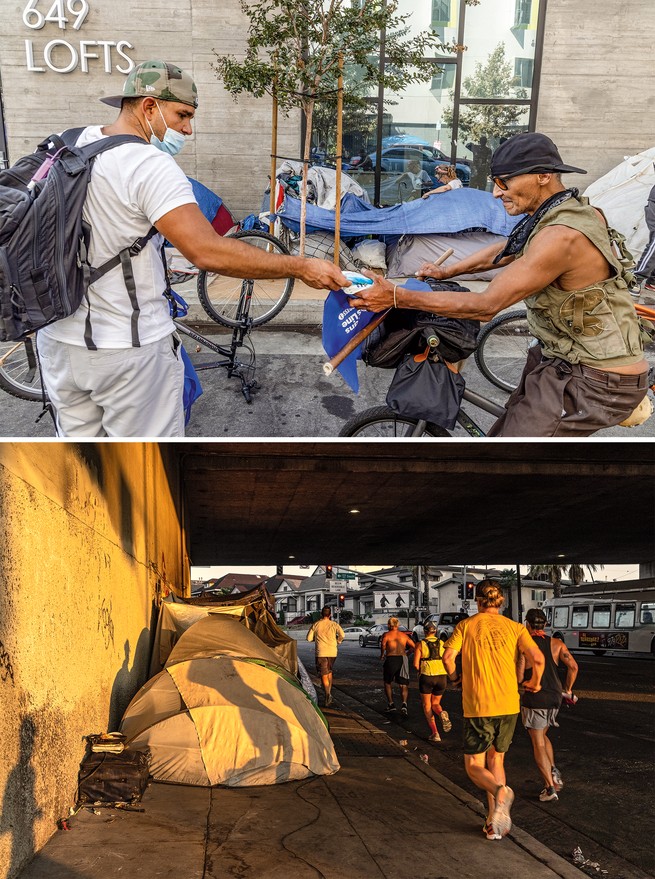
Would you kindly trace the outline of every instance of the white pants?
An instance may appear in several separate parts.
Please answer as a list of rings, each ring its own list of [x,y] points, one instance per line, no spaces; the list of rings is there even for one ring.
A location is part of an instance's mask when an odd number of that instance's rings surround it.
[[[91,351],[86,348],[56,341],[38,332],[37,342],[44,384],[55,411],[59,436],[67,437],[184,437],[183,387],[184,383],[184,366],[178,351],[180,343],[175,334],[137,348],[105,349]]]

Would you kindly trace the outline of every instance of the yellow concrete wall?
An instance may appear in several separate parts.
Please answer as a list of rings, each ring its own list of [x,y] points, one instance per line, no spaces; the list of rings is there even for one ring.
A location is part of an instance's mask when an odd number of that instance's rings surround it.
[[[157,595],[172,588],[182,594],[189,583],[188,562],[184,548],[177,473],[164,448],[153,444],[119,444],[14,443],[0,445],[0,739],[3,748],[0,766],[0,879],[12,878],[56,830],[56,822],[75,801],[77,772],[84,750],[83,736],[117,727],[127,702],[147,677],[151,627]]]
[[[653,85],[655,81],[655,58],[652,35],[655,30],[655,4],[650,0],[630,0],[626,3],[600,3],[596,0],[548,0],[544,41],[543,62],[536,129],[547,134],[555,141],[565,162],[587,170],[587,176],[570,174],[566,176],[566,183],[583,189],[622,162],[626,155],[634,155],[655,145],[653,126]]]

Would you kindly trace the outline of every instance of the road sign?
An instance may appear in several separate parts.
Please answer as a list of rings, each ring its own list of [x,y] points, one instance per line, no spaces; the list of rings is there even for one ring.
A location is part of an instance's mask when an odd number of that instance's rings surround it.
[[[331,593],[340,593],[345,588],[343,583],[336,579],[325,579],[325,591]]]
[[[337,572],[336,577],[340,580],[355,580],[357,576],[355,572]]]

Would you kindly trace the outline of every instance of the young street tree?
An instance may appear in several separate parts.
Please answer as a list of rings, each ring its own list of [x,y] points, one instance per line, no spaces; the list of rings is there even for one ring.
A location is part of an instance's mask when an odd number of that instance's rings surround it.
[[[245,92],[259,98],[267,94],[275,97],[280,110],[287,115],[294,107],[302,110],[306,121],[301,212],[301,254],[304,248],[304,232],[306,211],[307,173],[310,156],[314,107],[318,100],[334,99],[340,57],[345,66],[353,65],[357,71],[358,89],[377,87],[380,83],[394,92],[402,91],[409,83],[428,80],[435,72],[435,65],[425,59],[439,51],[456,51],[455,45],[445,46],[432,30],[410,35],[407,24],[410,14],[398,15],[396,0],[253,0],[241,0],[241,8],[249,20],[245,55],[241,61],[232,55],[216,55],[214,70],[226,89],[235,97]],[[385,34],[384,47],[385,65],[379,65],[381,32]]]

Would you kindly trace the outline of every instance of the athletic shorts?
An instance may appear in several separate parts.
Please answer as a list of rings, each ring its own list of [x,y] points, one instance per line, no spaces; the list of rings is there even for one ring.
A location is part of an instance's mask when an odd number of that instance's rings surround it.
[[[558,727],[559,725],[556,721],[559,712],[559,708],[535,708],[521,707],[521,715],[523,726],[527,729],[534,729],[539,730],[551,727]]]
[[[484,717],[463,717],[463,752],[470,755],[484,753],[492,746],[500,753],[505,753],[511,744],[518,716],[518,714]]]
[[[336,657],[316,657],[316,670],[319,675],[326,675],[331,673],[334,664],[336,660]]]
[[[383,668],[383,677],[385,685],[395,682],[401,685],[408,685],[410,681],[409,672],[409,663],[407,655],[401,656],[387,656],[384,661]]]
[[[422,674],[419,677],[419,692],[422,694],[441,695],[447,689],[447,674],[434,676]]]

